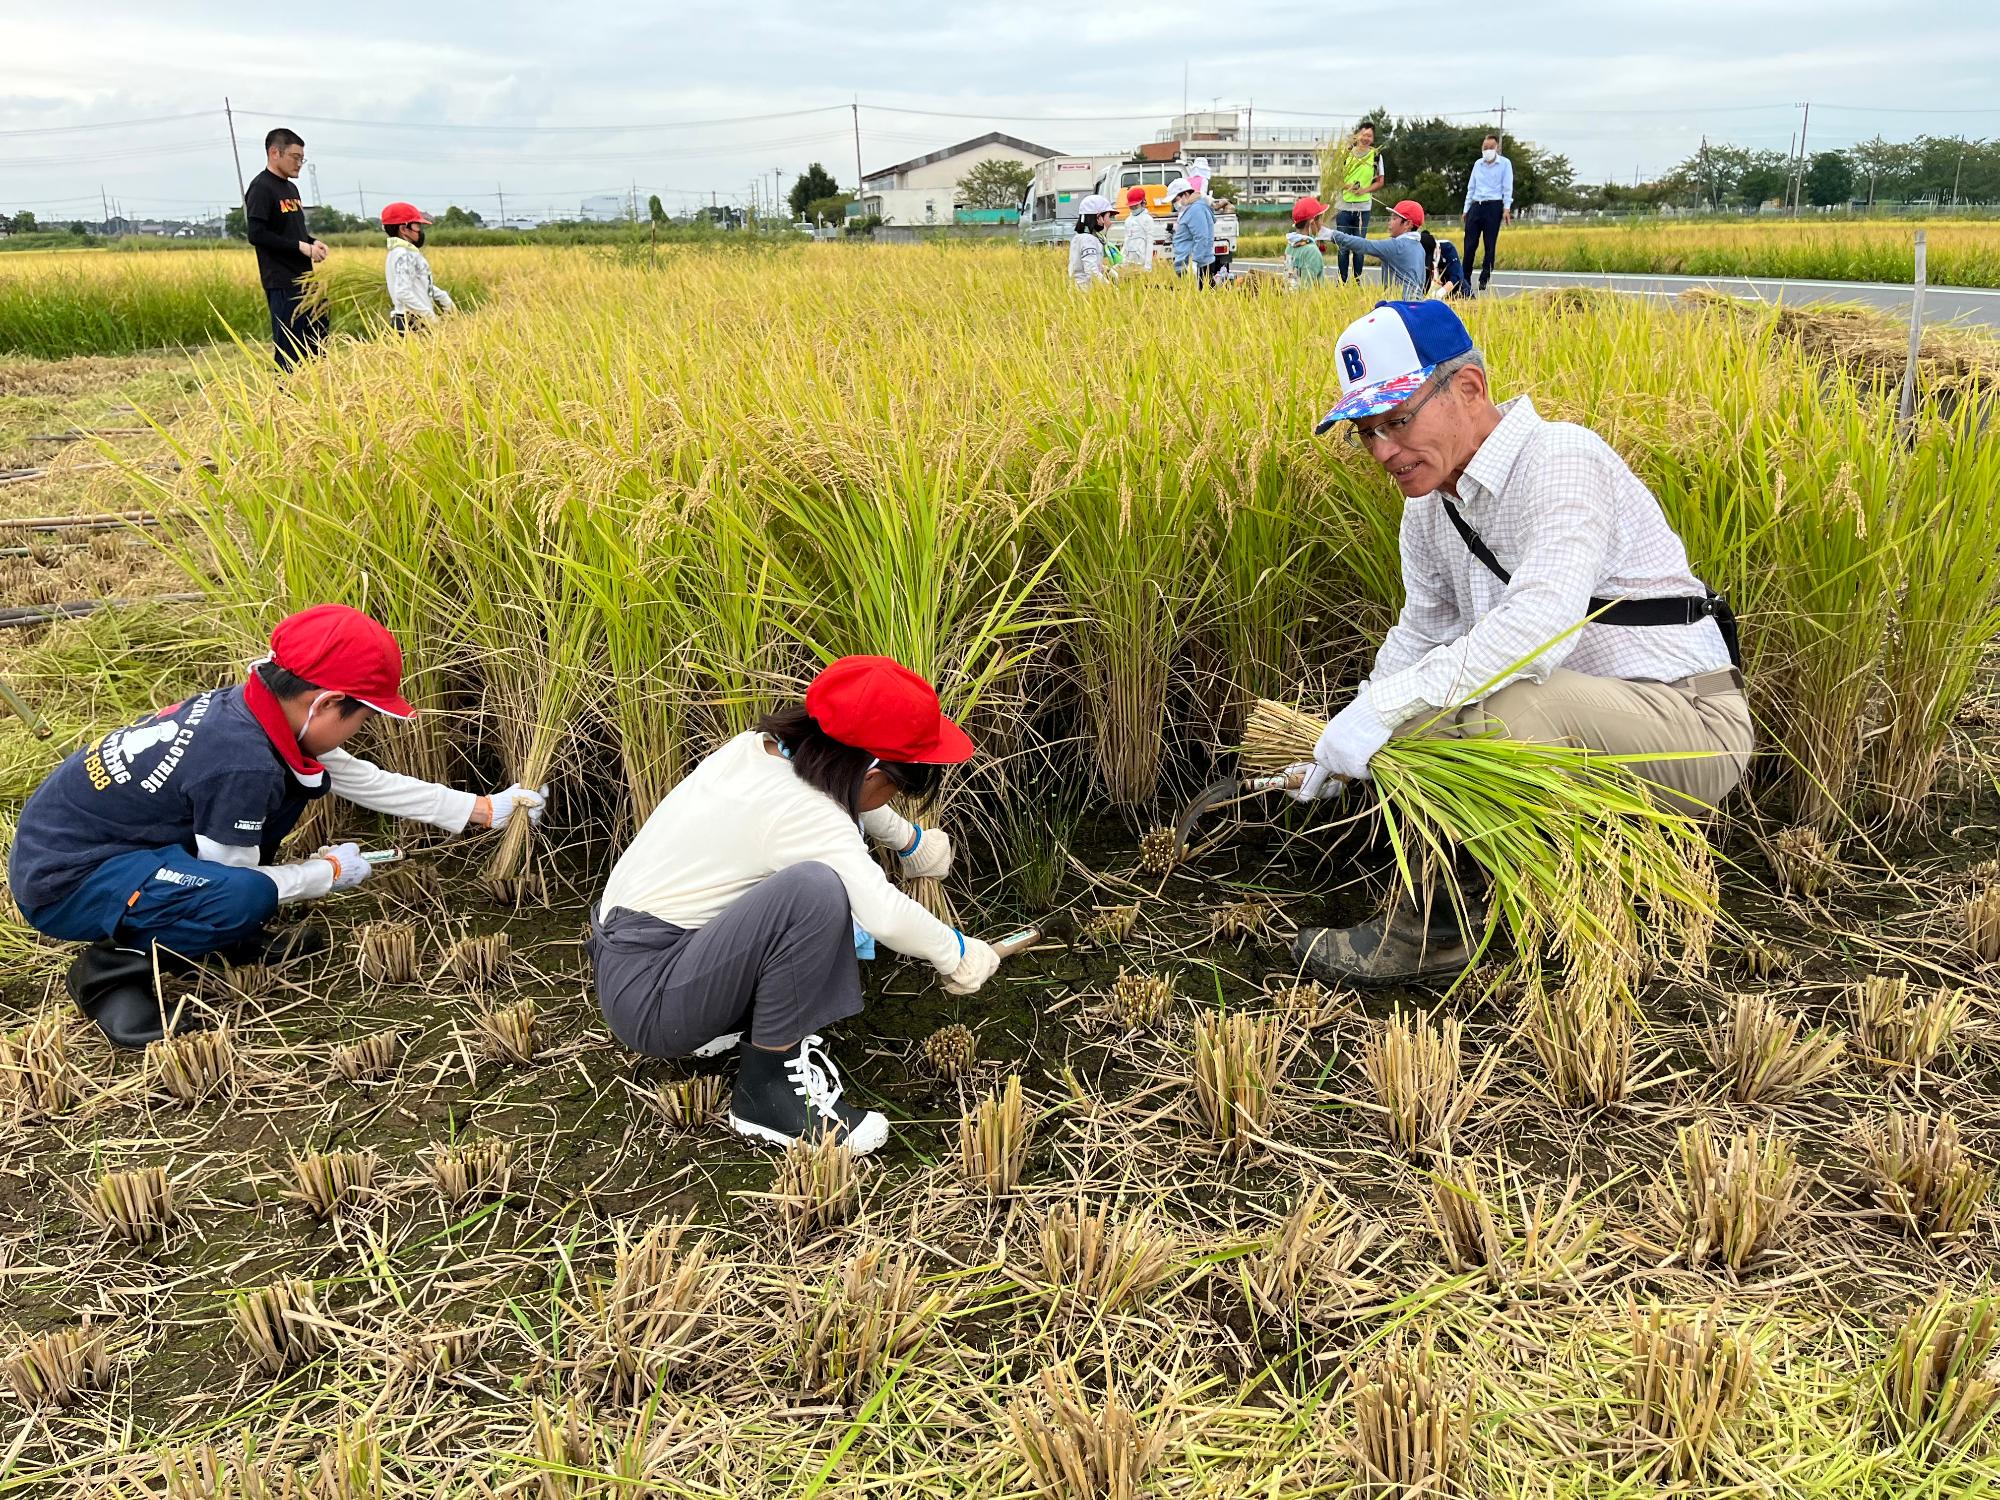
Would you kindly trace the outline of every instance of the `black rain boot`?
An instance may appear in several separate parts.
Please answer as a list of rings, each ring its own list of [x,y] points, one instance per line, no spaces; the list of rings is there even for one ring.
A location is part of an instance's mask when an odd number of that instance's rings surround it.
[[[830,1132],[838,1132],[856,1154],[867,1154],[882,1145],[889,1135],[886,1118],[878,1112],[864,1111],[842,1100],[843,1082],[819,1035],[809,1035],[788,1053],[766,1051],[745,1041],[739,1049],[740,1070],[731,1102],[730,1123],[739,1135],[784,1147],[799,1139],[816,1141]]]
[[[1460,973],[1470,964],[1474,952],[1449,901],[1440,901],[1426,918],[1405,895],[1386,914],[1346,929],[1305,929],[1300,932],[1291,950],[1300,971],[1331,984],[1368,987],[1399,984]],[[1483,901],[1468,915],[1476,926],[1483,917]]]
[[[216,952],[212,956],[233,967],[261,963],[277,966],[324,951],[329,945],[329,934],[324,924],[316,920],[274,930],[262,931]]]
[[[66,989],[84,1014],[95,1023],[115,1047],[137,1050],[163,1038],[167,1030],[155,986],[152,954],[146,950],[117,947],[105,941],[85,947],[72,962],[66,977]],[[197,1019],[184,1009],[175,1026],[176,1034],[196,1028]]]

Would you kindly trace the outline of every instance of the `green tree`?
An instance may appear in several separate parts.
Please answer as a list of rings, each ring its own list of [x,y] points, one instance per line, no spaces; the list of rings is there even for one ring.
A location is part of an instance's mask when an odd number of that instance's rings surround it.
[[[1790,160],[1787,153],[1766,149],[1746,153],[1745,166],[1735,185],[1737,199],[1744,206],[1753,208],[1784,196],[1789,179]]]
[[[1233,203],[1241,200],[1241,191],[1237,184],[1225,177],[1217,176],[1210,179],[1207,190],[1209,197],[1218,201],[1227,200]]]
[[[68,231],[72,236],[83,237],[87,234],[86,225],[80,220],[72,220],[68,227]]]
[[[226,236],[237,239],[247,239],[247,217],[245,208],[240,204],[226,210],[224,221],[224,231]]]
[[[1815,207],[1844,206],[1852,200],[1855,176],[1853,166],[1845,153],[1837,151],[1825,151],[1813,155],[1806,177],[1805,188],[1807,198]]]
[[[379,226],[379,220],[365,220],[356,215],[345,213],[330,205],[322,204],[308,207],[306,213],[308,231],[317,236],[340,233],[352,233]]]
[[[36,217],[32,212],[24,209],[16,213],[8,223],[12,233],[25,234],[34,232],[37,227]]]
[[[815,223],[823,219],[828,223],[839,224],[844,221],[848,205],[853,201],[852,194],[838,193],[815,200],[806,205],[802,218]]]
[[[787,202],[795,219],[806,217],[809,207],[814,201],[839,195],[838,183],[820,162],[813,162],[795,181],[788,195]]]
[[[449,206],[438,222],[441,227],[460,228],[474,228],[483,227],[483,218],[478,212],[464,209],[454,204]]]
[[[664,226],[668,221],[668,216],[659,195],[654,194],[649,197],[648,204],[648,212],[651,223],[656,226]]]
[[[1017,208],[1021,205],[1032,177],[1032,169],[1025,163],[997,158],[988,158],[975,164],[957,184],[959,194],[967,208],[991,210]]]

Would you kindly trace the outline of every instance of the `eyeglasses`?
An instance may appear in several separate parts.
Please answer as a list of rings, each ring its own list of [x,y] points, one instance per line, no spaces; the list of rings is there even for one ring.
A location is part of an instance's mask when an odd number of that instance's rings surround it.
[[[1358,448],[1371,449],[1377,440],[1386,437],[1400,437],[1429,401],[1443,389],[1443,385],[1431,382],[1423,395],[1412,401],[1406,403],[1398,415],[1388,418],[1369,429],[1363,429],[1357,424],[1350,424],[1348,431],[1349,440]]]

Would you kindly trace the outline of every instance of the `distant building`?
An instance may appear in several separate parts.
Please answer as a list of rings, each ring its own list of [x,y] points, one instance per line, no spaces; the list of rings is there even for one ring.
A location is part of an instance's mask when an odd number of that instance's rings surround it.
[[[1323,128],[1257,126],[1254,111],[1192,112],[1173,118],[1153,142],[1140,146],[1140,159],[1184,162],[1206,157],[1214,174],[1227,179],[1238,188],[1242,202],[1283,202],[1318,192],[1320,151],[1340,134]]]
[[[863,179],[861,192],[849,210],[850,217],[878,217],[887,226],[949,225],[955,221],[964,201],[957,184],[974,166],[989,159],[1015,162],[1031,167],[1060,153],[996,131],[872,173]]]

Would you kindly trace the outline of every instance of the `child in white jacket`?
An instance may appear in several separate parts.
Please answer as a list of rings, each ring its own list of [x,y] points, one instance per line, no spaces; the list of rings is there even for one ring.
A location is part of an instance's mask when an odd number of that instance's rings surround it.
[[[1129,214],[1123,241],[1123,267],[1139,273],[1150,271],[1155,253],[1160,242],[1161,223],[1150,214],[1147,204],[1145,190],[1142,186],[1134,186],[1127,191]]]
[[[1069,275],[1078,287],[1086,290],[1115,279],[1106,261],[1105,245],[1101,237],[1115,212],[1108,198],[1093,193],[1079,203],[1079,216],[1070,246]]]
[[[385,274],[391,305],[391,323],[401,332],[415,326],[412,319],[432,324],[440,314],[455,311],[451,296],[434,283],[428,262],[421,249],[425,239],[424,228],[433,222],[408,202],[395,202],[383,208],[382,223],[389,238]]]

